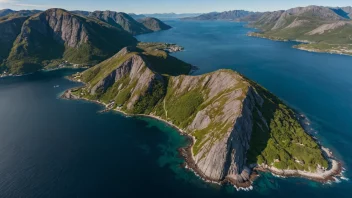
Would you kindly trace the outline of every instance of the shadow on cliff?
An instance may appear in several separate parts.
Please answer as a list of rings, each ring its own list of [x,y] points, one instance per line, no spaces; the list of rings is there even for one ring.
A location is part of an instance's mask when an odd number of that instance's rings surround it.
[[[275,113],[279,108],[279,104],[283,103],[280,99],[258,84],[252,81],[248,80],[256,90],[260,96],[265,100],[262,106],[257,106],[257,109],[261,112],[254,111],[252,115],[253,125],[253,129],[250,142],[250,147],[247,153],[247,164],[252,164],[257,163],[259,157],[264,150],[268,146],[268,142],[270,138],[270,125],[274,117]],[[266,122],[263,121],[263,117],[264,118]]]

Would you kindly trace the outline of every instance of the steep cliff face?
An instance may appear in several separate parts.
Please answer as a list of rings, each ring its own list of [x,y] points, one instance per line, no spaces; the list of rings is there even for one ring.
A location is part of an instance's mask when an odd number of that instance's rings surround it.
[[[312,139],[304,131],[291,111],[270,93],[255,83],[248,80],[232,70],[221,70],[211,73],[198,76],[178,75],[179,76],[162,75],[152,66],[156,63],[149,56],[154,56],[155,50],[151,52],[129,48],[125,48],[113,57],[90,69],[72,78],[85,82],[86,86],[66,93],[66,98],[84,98],[92,100],[97,100],[106,104],[110,108],[119,110],[131,114],[141,114],[155,116],[174,125],[196,139],[192,148],[192,156],[198,171],[209,179],[216,181],[227,179],[239,183],[248,181],[251,173],[250,163],[266,164],[274,166],[278,165],[282,169],[292,167],[297,169],[306,168],[314,172],[316,167],[327,166],[326,162],[319,149]],[[299,165],[291,165],[295,159],[306,162],[306,167]],[[292,142],[288,145],[285,138],[285,145],[281,146],[281,138],[288,136]],[[297,144],[300,148],[299,153],[293,149]],[[274,144],[271,145],[270,135],[274,137]],[[274,155],[274,159],[267,155],[267,152]],[[311,154],[317,159],[311,160]],[[253,138],[254,135],[259,137],[259,144],[257,138]],[[254,161],[250,161],[249,157],[253,157]],[[281,126],[287,127],[282,130]],[[263,134],[268,137],[263,138]]]
[[[21,32],[14,43],[7,63],[12,73],[25,73],[34,71],[40,68],[44,65],[43,61],[48,61],[56,59],[63,59],[76,64],[91,64],[105,59],[118,51],[123,47],[136,44],[136,40],[126,32],[94,19],[88,19],[71,13],[61,9],[51,9],[35,15],[26,20],[22,27]]]

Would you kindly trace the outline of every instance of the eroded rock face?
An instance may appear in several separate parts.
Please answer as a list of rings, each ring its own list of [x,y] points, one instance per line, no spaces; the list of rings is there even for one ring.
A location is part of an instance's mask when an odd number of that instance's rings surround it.
[[[65,11],[60,9],[50,9],[35,16],[36,20],[28,20],[26,26],[31,28],[23,27],[23,34],[21,35],[21,39],[26,39],[26,36],[30,34],[30,31],[34,29],[43,35],[52,35],[54,39],[58,42],[68,45],[70,47],[76,47],[80,44],[88,42],[88,35],[83,23],[80,18]]]
[[[241,183],[249,180],[250,169],[246,165],[247,160],[246,155],[249,148],[249,143],[251,138],[253,122],[252,113],[256,106],[257,105],[262,106],[263,100],[251,87],[246,94],[244,101],[229,101],[224,110],[227,116],[219,119],[229,119],[233,124],[222,138],[213,142],[208,142],[202,147],[200,152],[195,157],[196,163],[199,169],[207,176],[214,180],[222,181],[225,177],[229,177],[232,179]],[[232,95],[231,98],[237,98],[236,95]],[[197,122],[197,116],[194,121]]]

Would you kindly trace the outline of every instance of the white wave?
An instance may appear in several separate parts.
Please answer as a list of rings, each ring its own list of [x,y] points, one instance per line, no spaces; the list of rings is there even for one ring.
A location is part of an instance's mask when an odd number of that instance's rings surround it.
[[[235,187],[237,191],[241,191],[241,190],[245,191],[249,191],[253,190],[253,186],[250,186],[246,188],[233,186]]]
[[[343,176],[339,178],[342,180],[349,181],[349,178],[347,178]]]
[[[340,181],[337,177],[333,177],[335,181],[335,183],[341,183],[341,179]]]
[[[273,176],[279,178],[287,178],[287,177],[279,175],[277,175],[273,173],[272,174]]]

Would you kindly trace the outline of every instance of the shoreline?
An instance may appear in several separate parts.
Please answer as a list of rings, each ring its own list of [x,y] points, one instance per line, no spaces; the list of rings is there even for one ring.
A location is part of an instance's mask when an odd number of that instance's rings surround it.
[[[301,43],[298,45],[293,45],[292,48],[299,50],[308,52],[324,54],[339,55],[348,56],[352,56],[352,54],[344,53],[341,52],[327,51],[316,49],[310,49],[306,48],[303,46],[299,46],[300,44],[313,44],[314,42],[298,40],[293,40],[278,38],[273,38],[260,35],[256,32],[251,32],[247,33],[248,38],[249,37],[253,37],[265,39],[278,42],[296,42]]]
[[[252,184],[259,175],[260,172],[269,172],[274,176],[302,178],[314,181],[321,183],[327,183],[332,181],[336,181],[334,176],[342,176],[343,167],[341,163],[336,160],[332,154],[328,149],[321,146],[322,151],[325,155],[331,167],[323,172],[317,173],[310,172],[298,170],[282,170],[266,165],[257,165],[251,169],[250,179],[242,183],[237,182],[229,178],[225,178],[222,180],[216,180],[212,179],[207,176],[198,168],[193,155],[192,148],[196,141],[194,137],[184,131],[172,123],[157,116],[152,115],[140,114],[129,114],[121,110],[117,109],[108,108],[108,105],[102,102],[95,100],[91,100],[75,96],[71,92],[71,90],[76,89],[83,86],[79,86],[67,90],[61,94],[60,98],[64,99],[73,100],[84,100],[89,102],[93,102],[102,105],[106,108],[100,112],[114,111],[120,113],[125,116],[136,117],[145,117],[155,119],[164,123],[170,126],[178,131],[181,135],[186,137],[190,142],[188,146],[184,147],[178,149],[180,156],[184,158],[185,162],[182,166],[186,169],[191,171],[205,182],[210,183],[221,185],[226,184],[230,184],[234,186],[237,190],[249,190],[253,188]],[[68,78],[70,80],[76,82],[75,80]]]
[[[19,77],[31,75],[37,72],[48,72],[60,70],[65,69],[80,70],[80,69],[84,70],[90,68],[88,67],[76,67],[66,66],[64,67],[58,67],[50,69],[48,69],[44,68],[37,71],[23,74],[17,74],[15,75],[10,73],[5,75],[4,74],[0,75],[0,78],[15,77]],[[74,82],[76,82],[75,80]]]

